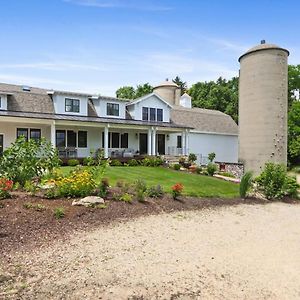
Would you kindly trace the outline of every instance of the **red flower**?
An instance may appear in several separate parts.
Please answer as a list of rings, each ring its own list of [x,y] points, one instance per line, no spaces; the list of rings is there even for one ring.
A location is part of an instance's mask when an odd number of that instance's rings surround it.
[[[179,183],[176,183],[173,187],[172,185],[172,190],[176,192],[181,193],[184,187],[183,184]]]
[[[8,191],[12,190],[13,186],[13,181],[6,178],[0,178],[0,191]]]

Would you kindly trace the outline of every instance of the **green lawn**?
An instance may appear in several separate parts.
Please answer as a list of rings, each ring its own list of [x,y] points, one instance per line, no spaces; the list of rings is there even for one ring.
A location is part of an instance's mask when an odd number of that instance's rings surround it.
[[[148,186],[160,184],[166,192],[171,192],[171,186],[179,182],[184,185],[184,194],[189,196],[204,197],[210,197],[233,198],[239,196],[239,185],[229,182],[207,176],[195,174],[191,174],[179,171],[176,171],[160,167],[145,167],[141,166],[133,167],[108,167],[105,177],[109,178],[110,185],[115,185],[118,180],[121,180],[129,182],[133,182],[138,179],[145,180]],[[62,167],[63,173],[68,173],[71,169],[71,167]]]

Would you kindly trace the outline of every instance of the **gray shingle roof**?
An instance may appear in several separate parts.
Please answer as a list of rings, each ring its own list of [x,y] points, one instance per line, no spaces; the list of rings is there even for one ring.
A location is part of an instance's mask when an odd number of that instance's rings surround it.
[[[223,113],[219,111],[197,108],[186,108],[178,106],[173,106],[173,108],[171,111],[171,118],[173,122],[179,125],[190,127],[194,128],[194,130],[202,132],[207,132],[227,134],[238,134],[238,126],[230,116]]]

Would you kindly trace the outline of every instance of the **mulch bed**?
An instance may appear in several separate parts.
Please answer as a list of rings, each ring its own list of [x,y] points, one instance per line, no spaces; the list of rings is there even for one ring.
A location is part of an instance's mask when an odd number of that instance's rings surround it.
[[[174,201],[169,195],[161,199],[148,199],[146,203],[140,203],[135,201],[131,204],[123,202],[110,200],[106,201],[107,208],[103,209],[99,208],[89,208],[78,206],[71,206],[73,199],[64,199],[50,200],[28,195],[24,193],[19,192],[13,194],[12,199],[4,200],[0,200],[0,257],[9,260],[11,254],[21,253],[30,249],[50,245],[53,240],[58,240],[66,241],[73,232],[95,228],[102,225],[106,225],[116,221],[123,221],[142,216],[157,214],[164,212],[170,212],[210,208],[227,205],[250,204],[261,204],[267,202],[257,199],[226,199],[204,198],[183,198],[179,201]],[[41,204],[45,206],[45,210],[37,211],[31,208],[27,210],[23,205],[29,202],[35,204]],[[54,218],[53,210],[58,207],[63,207],[66,213],[64,218],[58,219]]]

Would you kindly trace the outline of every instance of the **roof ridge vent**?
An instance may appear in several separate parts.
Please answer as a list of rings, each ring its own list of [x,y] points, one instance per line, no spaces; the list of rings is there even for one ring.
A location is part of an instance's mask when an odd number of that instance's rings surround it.
[[[23,92],[24,91],[30,92],[31,90],[30,86],[24,85],[22,87]]]

